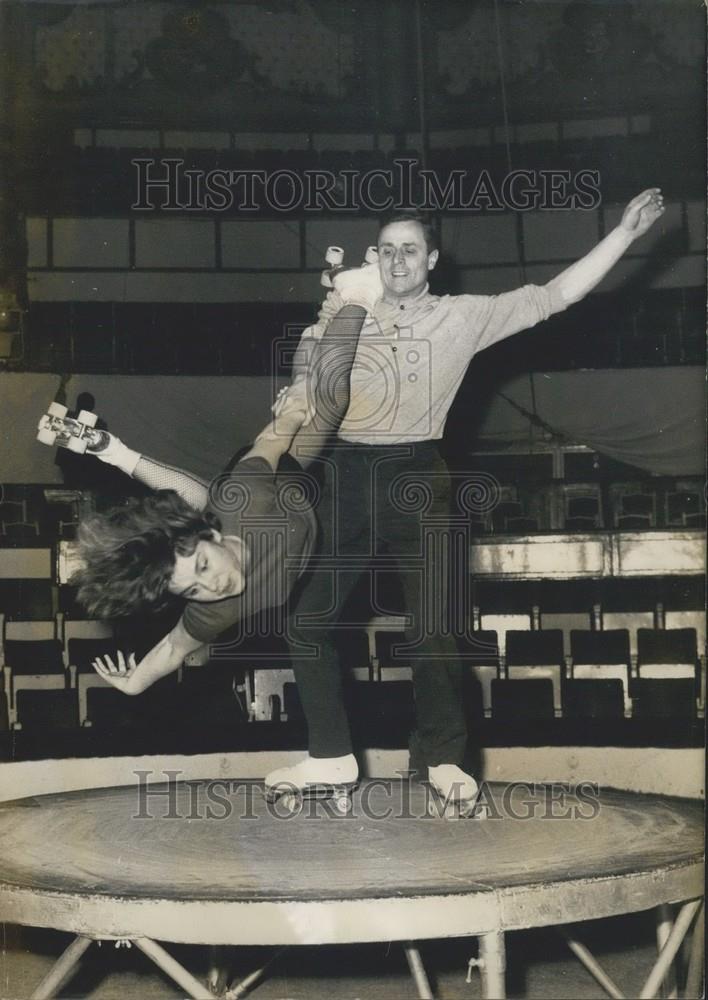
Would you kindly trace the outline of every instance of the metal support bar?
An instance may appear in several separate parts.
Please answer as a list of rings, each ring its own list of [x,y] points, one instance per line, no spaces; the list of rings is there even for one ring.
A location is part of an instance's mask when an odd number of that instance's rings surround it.
[[[506,962],[504,933],[500,931],[494,931],[479,936],[479,965],[481,976],[483,997],[487,1000],[506,1000],[505,975]]]
[[[148,938],[134,938],[133,943],[184,990],[192,1000],[213,1000],[213,995],[205,985],[197,979],[156,942]]]
[[[87,937],[77,936],[59,957],[50,970],[31,995],[31,1000],[48,1000],[55,995],[73,972],[83,954],[91,944],[93,939]]]
[[[226,950],[223,946],[213,945],[209,949],[209,967],[207,975],[207,984],[211,993],[217,996],[221,996],[225,989],[228,976],[228,969],[226,963]]]
[[[656,915],[657,952],[660,953],[669,937],[673,926],[673,912],[670,904],[662,904],[657,907]],[[678,1000],[678,994],[676,982],[676,972],[672,963],[667,972],[663,986],[662,995],[668,1000]]]
[[[639,995],[639,1000],[652,1000],[656,994],[696,914],[701,905],[701,900],[695,900],[684,904],[662,949],[660,954]]]
[[[410,971],[416,986],[420,1000],[434,1000],[433,995],[425,969],[419,951],[411,941],[404,943],[404,950]]]
[[[558,932],[563,938],[572,952],[608,994],[614,1000],[625,1000],[625,996],[610,977],[606,973],[586,946],[570,935],[564,927],[557,927]]]
[[[685,989],[684,996],[687,1000],[697,1000],[704,995],[703,990],[703,973],[705,930],[705,907],[702,906],[696,921],[692,936]]]
[[[270,967],[288,948],[280,948],[275,953],[262,967],[256,970],[239,982],[231,985],[224,995],[223,1000],[238,1000],[247,994],[253,985],[260,980]]]

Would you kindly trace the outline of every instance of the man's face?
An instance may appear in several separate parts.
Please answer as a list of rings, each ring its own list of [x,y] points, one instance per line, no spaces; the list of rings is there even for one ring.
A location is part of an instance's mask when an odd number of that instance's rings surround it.
[[[212,540],[200,539],[193,553],[187,556],[176,554],[175,565],[168,590],[172,593],[197,602],[213,602],[236,596],[245,589],[243,546],[239,539],[229,537],[225,539],[217,532],[213,532]]]
[[[438,257],[438,250],[428,252],[422,226],[418,222],[410,221],[392,222],[383,228],[379,234],[378,247],[379,265],[382,282],[384,286],[384,298],[395,300],[415,296],[423,290],[428,280],[428,273],[434,267]]]

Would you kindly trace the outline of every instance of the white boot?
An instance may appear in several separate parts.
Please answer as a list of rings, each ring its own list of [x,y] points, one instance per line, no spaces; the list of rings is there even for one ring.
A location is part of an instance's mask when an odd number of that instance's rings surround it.
[[[475,779],[463,771],[457,765],[445,764],[428,767],[428,775],[430,783],[441,799],[445,807],[445,814],[456,812],[459,816],[467,816],[473,814],[479,793],[479,787]]]
[[[352,753],[347,755],[331,758],[313,758],[309,756],[297,765],[277,769],[269,773],[265,779],[266,792],[275,792],[280,786],[284,792],[293,792],[297,790],[305,790],[311,786],[344,786],[356,783],[358,776],[358,767],[356,759]]]

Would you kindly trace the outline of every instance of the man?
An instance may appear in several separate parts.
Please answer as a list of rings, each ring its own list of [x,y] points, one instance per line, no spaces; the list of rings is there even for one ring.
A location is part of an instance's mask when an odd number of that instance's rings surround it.
[[[79,599],[97,616],[116,616],[160,606],[170,599],[184,599],[187,603],[178,624],[137,663],[134,654],[96,659],[94,667],[110,684],[127,694],[138,694],[160,678],[179,668],[188,654],[219,636],[227,628],[265,608],[283,605],[303,570],[313,546],[317,528],[315,516],[308,504],[287,505],[287,492],[303,471],[290,453],[299,434],[307,426],[308,454],[316,455],[345,413],[349,402],[349,377],[361,326],[383,291],[377,266],[368,265],[335,276],[340,305],[312,356],[309,377],[314,389],[310,402],[295,394],[280,399],[275,419],[263,430],[232,472],[216,478],[210,485],[187,472],[161,464],[130,449],[114,436],[96,456],[157,491],[156,495],[90,518],[79,527],[80,553],[86,565],[79,575]]]
[[[330,484],[318,513],[332,550],[321,554],[354,568],[310,573],[295,606],[289,637],[293,667],[309,730],[309,756],[298,765],[273,771],[265,780],[269,789],[355,780],[358,772],[343,701],[335,638],[345,602],[360,575],[366,558],[376,557],[377,544],[383,543],[401,567],[405,609],[412,623],[405,633],[411,660],[418,727],[411,746],[412,757],[427,768],[430,783],[446,801],[457,802],[462,815],[472,812],[478,791],[476,781],[461,769],[467,739],[461,695],[461,673],[454,636],[445,633],[426,603],[420,516],[400,501],[400,484],[414,476],[428,489],[427,519],[444,526],[450,500],[449,477],[437,448],[450,407],[472,357],[479,351],[540,321],[582,299],[605,276],[634,240],[642,236],[664,211],[660,189],[652,187],[629,202],[619,225],[586,255],[543,286],[529,285],[498,296],[431,296],[427,276],[439,260],[433,227],[420,215],[402,212],[383,224],[378,236],[378,258],[384,294],[362,330],[351,380],[351,402],[332,453]],[[303,334],[302,353],[323,334],[340,303],[336,288],[325,301],[318,323]],[[445,606],[450,597],[437,573],[434,605]],[[307,392],[307,378],[296,366],[291,393]]]

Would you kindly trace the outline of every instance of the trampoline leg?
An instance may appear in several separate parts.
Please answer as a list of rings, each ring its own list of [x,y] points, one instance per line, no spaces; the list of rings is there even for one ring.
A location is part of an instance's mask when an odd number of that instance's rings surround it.
[[[504,933],[500,931],[494,931],[479,936],[479,965],[482,983],[482,993],[485,1000],[506,1000],[505,977],[506,962]]]
[[[624,995],[609,976],[605,972],[586,946],[570,935],[564,927],[558,927],[558,932],[564,939],[572,952],[613,1000],[625,1000]]]
[[[655,996],[668,971],[695,916],[701,905],[701,900],[694,900],[683,905],[658,958],[639,995],[639,1000],[652,1000]]]
[[[420,1000],[434,1000],[432,992],[419,951],[411,941],[404,944],[404,950],[410,971],[416,986]]]
[[[156,942],[148,938],[134,938],[133,943],[184,990],[186,994],[194,1000],[213,1000],[213,995],[206,986],[190,973]]]
[[[93,939],[81,936],[77,936],[57,960],[49,972],[31,995],[31,1000],[48,1000],[55,995],[74,970],[83,954],[91,944]]]
[[[662,904],[657,907],[656,914],[657,951],[660,954],[670,934],[673,924],[673,913],[670,904]],[[678,996],[675,968],[672,964],[668,970],[662,989],[662,996],[669,1000],[677,1000]]]
[[[703,988],[704,937],[705,933],[705,909],[702,905],[693,933],[691,943],[684,997],[688,1000],[697,1000],[704,995]]]
[[[224,992],[228,975],[228,970],[226,966],[226,949],[221,946],[215,945],[209,947],[209,969],[207,975],[207,984],[212,994],[219,996]]]
[[[280,948],[276,952],[263,966],[250,974],[238,983],[234,982],[229,988],[224,995],[224,1000],[238,1000],[246,995],[254,984],[262,978],[270,967],[288,948]]]

